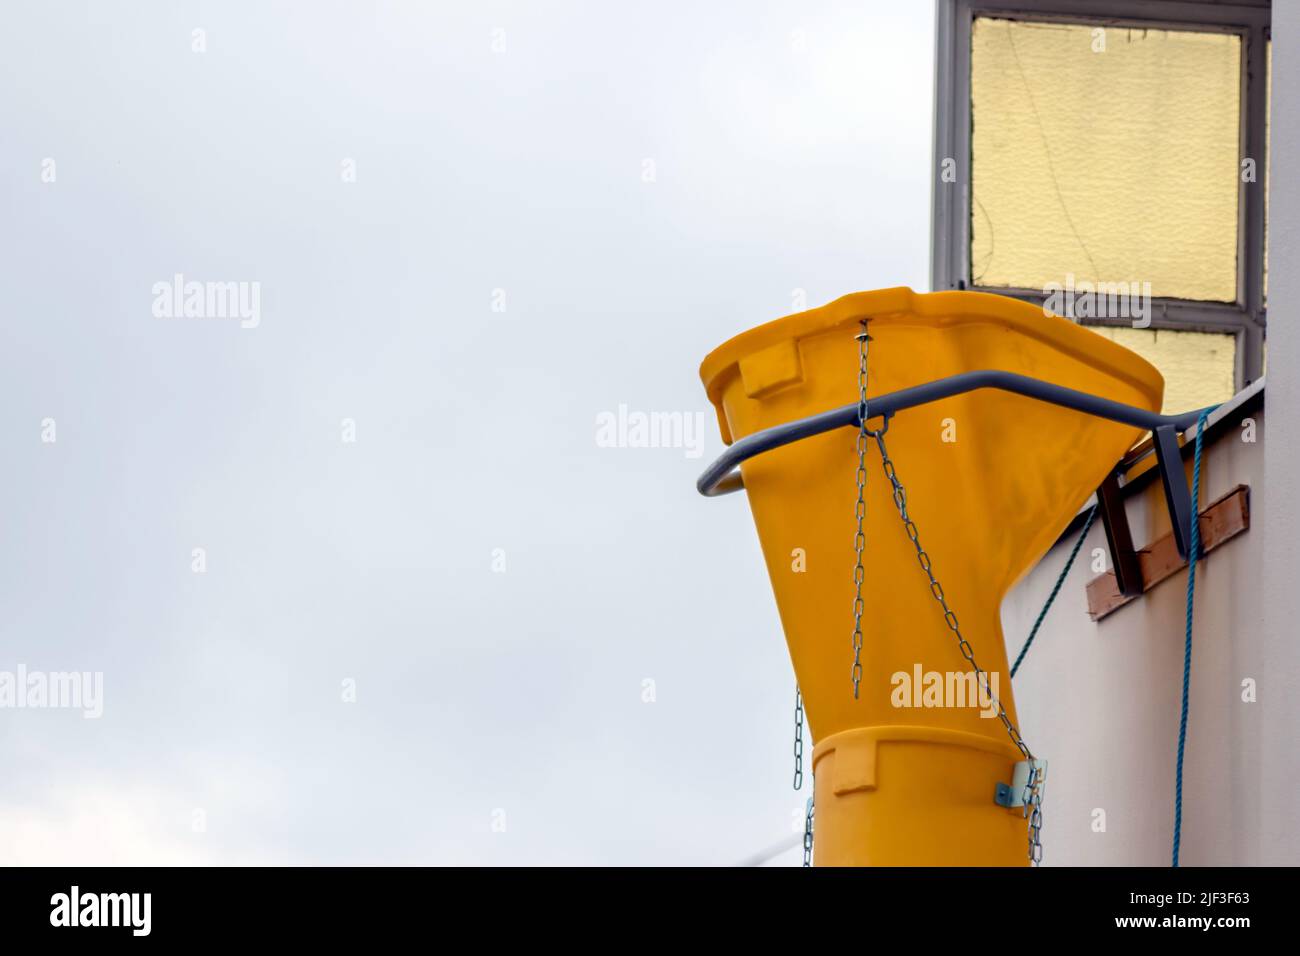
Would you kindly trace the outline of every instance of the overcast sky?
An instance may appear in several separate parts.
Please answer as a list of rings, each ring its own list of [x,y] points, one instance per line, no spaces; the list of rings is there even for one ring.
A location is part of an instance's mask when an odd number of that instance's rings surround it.
[[[933,49],[932,3],[842,2],[187,3],[154,1],[11,4],[0,37],[0,182],[4,187],[0,415],[6,507],[0,510],[0,670],[103,672],[102,717],[71,709],[0,709],[0,863],[177,863],[728,864],[788,837],[807,796],[790,790],[794,679],[744,496],[702,500],[693,480],[722,446],[696,370],[704,353],[741,330],[790,312],[798,288],[812,307],[851,291],[903,284],[926,288]],[[706,413],[699,449],[600,447],[597,420],[625,411]],[[175,275],[187,283],[235,283],[258,307],[216,318],[166,314]]]

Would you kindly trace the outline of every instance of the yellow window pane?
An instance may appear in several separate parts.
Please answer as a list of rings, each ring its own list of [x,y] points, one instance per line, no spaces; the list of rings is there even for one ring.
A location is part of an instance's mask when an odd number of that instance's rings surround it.
[[[973,23],[971,83],[972,133],[972,281],[976,286],[1037,289],[1071,276],[1092,282],[1149,282],[1152,296],[1235,302],[1239,155],[1240,37],[1231,34],[1116,28],[979,18]]]
[[[1140,355],[1159,369],[1166,382],[1163,411],[1169,414],[1192,410],[1225,401],[1234,395],[1235,336],[1227,334],[1163,330],[1145,330],[1126,328],[1092,327],[1091,331],[1105,336]]]

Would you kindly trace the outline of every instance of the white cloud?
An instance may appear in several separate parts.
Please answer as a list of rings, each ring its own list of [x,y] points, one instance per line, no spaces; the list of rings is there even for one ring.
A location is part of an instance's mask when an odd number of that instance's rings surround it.
[[[0,858],[10,865],[27,866],[203,865],[217,863],[204,840],[205,834],[192,832],[187,819],[176,812],[176,801],[162,796],[156,791],[145,787],[123,787],[107,781],[99,785],[62,787],[45,791],[36,802],[0,805]]]

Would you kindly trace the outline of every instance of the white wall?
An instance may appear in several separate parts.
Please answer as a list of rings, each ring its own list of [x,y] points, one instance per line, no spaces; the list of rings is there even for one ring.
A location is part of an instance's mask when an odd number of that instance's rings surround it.
[[[1180,713],[1186,582],[1185,570],[1097,623],[1087,613],[1085,584],[1094,577],[1093,549],[1107,550],[1099,518],[1015,680],[1014,688],[1023,731],[1032,749],[1050,761],[1045,810],[1045,861],[1054,865],[1169,865],[1172,838],[1176,741]],[[1202,506],[1242,483],[1253,486],[1251,529],[1207,555],[1198,570],[1187,755],[1185,760],[1182,865],[1264,863],[1260,838],[1268,818],[1259,789],[1263,762],[1295,759],[1281,735],[1268,733],[1264,705],[1242,701],[1242,679],[1253,678],[1268,695],[1269,651],[1260,626],[1261,571],[1264,559],[1260,530],[1270,521],[1267,503],[1259,493],[1263,470],[1262,441],[1247,443],[1236,428],[1206,448],[1202,469]],[[1019,651],[1068,554],[1072,540],[1057,546],[1004,603],[1003,624],[1011,659]],[[1127,506],[1136,547],[1170,530],[1161,488],[1154,481]],[[1099,811],[1105,811],[1105,832],[1094,830]],[[1264,429],[1262,413],[1253,413],[1259,435]]]
[[[1294,325],[1300,300],[1300,195],[1293,172],[1300,163],[1300,5],[1288,2],[1273,3],[1273,47],[1268,366],[1268,405],[1274,411],[1273,424],[1264,443],[1264,499],[1269,517],[1258,544],[1262,557],[1263,632],[1260,638],[1262,663],[1268,668],[1261,684],[1261,748],[1265,757],[1258,779],[1242,781],[1244,787],[1256,790],[1263,829],[1255,835],[1260,863],[1295,864],[1300,858],[1300,762],[1294,737],[1300,725],[1300,652],[1295,621],[1300,620],[1300,590],[1296,565],[1300,523],[1300,423],[1294,413],[1300,406],[1300,330]]]

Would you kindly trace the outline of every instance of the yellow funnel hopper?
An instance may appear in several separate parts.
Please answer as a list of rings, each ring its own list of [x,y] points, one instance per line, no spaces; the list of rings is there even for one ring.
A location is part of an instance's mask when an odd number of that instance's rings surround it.
[[[874,442],[868,447],[860,695],[854,700],[852,680],[858,429],[841,427],[784,445],[744,461],[741,469],[814,741],[817,865],[1024,865],[1027,861],[1024,811],[996,805],[992,795],[1023,757],[979,693],[897,512]],[[897,288],[847,296],[818,309],[782,318],[733,338],[705,357],[700,371],[726,443],[858,401],[860,321],[869,319],[869,397],[874,397],[968,372],[1000,369],[1154,412],[1161,407],[1164,380],[1148,362],[1103,337],[1019,300],[968,291],[921,294]],[[1143,429],[992,388],[980,388],[896,412],[886,434],[890,455],[907,490],[907,508],[963,633],[1012,722],[1018,726],[998,611],[1009,588],[1043,555]]]

